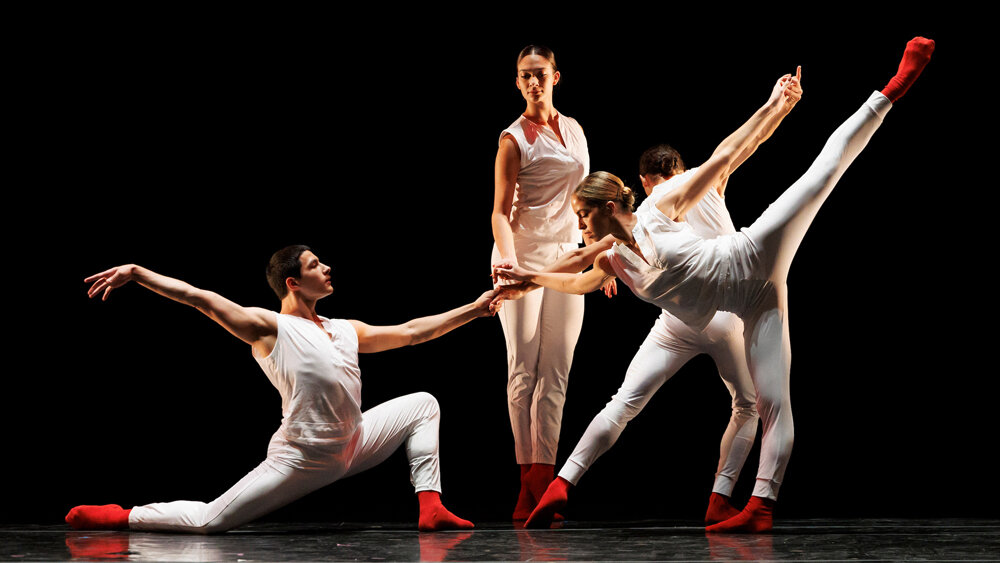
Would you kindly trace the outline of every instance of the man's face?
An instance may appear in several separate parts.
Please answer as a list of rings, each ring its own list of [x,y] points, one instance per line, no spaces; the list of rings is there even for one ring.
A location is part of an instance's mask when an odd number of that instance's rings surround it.
[[[310,251],[305,251],[300,256],[300,276],[298,280],[299,291],[306,297],[316,299],[332,294],[334,289],[332,283],[331,268],[321,262],[315,254]]]

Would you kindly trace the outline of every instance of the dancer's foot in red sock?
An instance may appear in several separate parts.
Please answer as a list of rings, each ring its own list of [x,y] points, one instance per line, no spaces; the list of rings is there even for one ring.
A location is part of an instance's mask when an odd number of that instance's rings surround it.
[[[710,496],[708,508],[705,517],[705,523],[710,525],[727,520],[739,514],[741,512],[731,504],[730,497],[714,492]]]
[[[548,528],[554,520],[557,512],[565,508],[568,498],[568,491],[573,485],[562,477],[558,477],[550,484],[534,510],[525,523],[525,528]]]
[[[104,505],[100,506],[88,505],[81,505],[71,509],[64,519],[73,529],[100,530],[121,530],[128,529],[128,519],[131,509],[127,510],[118,505]]]
[[[515,507],[512,518],[519,521],[527,519],[537,503],[537,497],[532,495],[527,476],[532,466],[531,464],[520,464],[520,474],[521,486],[516,506]]]
[[[771,530],[773,526],[773,519],[772,515],[775,501],[767,498],[752,496],[745,508],[737,515],[722,522],[707,527],[706,532],[733,533],[741,533],[745,532],[754,533],[765,532]]]
[[[916,37],[908,42],[896,75],[889,82],[881,92],[894,104],[909,88],[915,81],[929,61],[936,45],[933,40],[920,37]]]
[[[533,500],[532,506],[529,514],[535,508],[549,486],[553,481],[555,477],[554,465],[550,464],[534,463],[526,478]],[[558,521],[565,520],[561,514],[557,513],[553,515],[553,520]]]
[[[455,529],[474,529],[474,523],[458,517],[446,509],[441,502],[439,493],[435,491],[421,491],[417,493],[420,506],[420,513],[418,523],[418,530],[424,532]]]

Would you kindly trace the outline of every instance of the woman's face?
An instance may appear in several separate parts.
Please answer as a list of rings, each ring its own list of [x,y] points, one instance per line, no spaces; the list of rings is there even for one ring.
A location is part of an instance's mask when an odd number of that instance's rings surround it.
[[[516,84],[522,95],[527,102],[537,104],[544,100],[551,101],[553,88],[559,79],[559,72],[554,70],[548,59],[538,55],[529,55],[522,58],[517,66],[517,75]]]
[[[600,240],[611,232],[612,220],[612,214],[610,210],[607,206],[595,206],[588,202],[573,196],[571,204],[578,219],[578,225],[587,244]]]

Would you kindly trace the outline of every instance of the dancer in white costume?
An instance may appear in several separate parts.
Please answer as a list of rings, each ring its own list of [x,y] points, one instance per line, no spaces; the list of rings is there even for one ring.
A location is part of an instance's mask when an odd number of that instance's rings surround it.
[[[527,46],[518,55],[516,84],[526,102],[526,111],[501,134],[495,168],[495,200],[491,218],[495,242],[491,264],[516,263],[537,270],[577,249],[581,238],[571,205],[572,191],[589,171],[589,155],[583,130],[575,120],[559,113],[553,106],[553,89],[560,78],[552,51],[542,46]],[[552,479],[570,367],[583,320],[584,297],[543,289],[503,308],[499,316],[506,340],[508,369],[508,407],[515,447],[515,457],[521,471],[521,487],[512,518],[525,520]]]
[[[579,216],[596,238],[612,242],[613,248],[598,257],[593,269],[583,274],[535,273],[510,263],[495,269],[500,278],[525,281],[571,293],[593,292],[612,277],[621,277],[640,298],[662,307],[695,330],[706,328],[719,310],[736,313],[744,322],[745,354],[757,393],[757,408],[763,423],[761,462],[753,495],[743,512],[706,529],[717,532],[762,531],[772,528],[772,510],[792,447],[793,429],[788,389],[790,358],[788,340],[786,279],[792,258],[814,217],[844,171],[865,146],[893,104],[910,87],[929,60],[935,43],[918,37],[908,43],[898,73],[881,92],[875,92],[830,138],[806,173],[790,187],[749,227],[734,234],[707,240],[697,235],[683,219],[736,163],[773,114],[788,102],[784,88],[775,88],[768,102],[743,125],[679,188],[641,206],[634,215],[621,201],[625,186],[616,176],[603,172],[591,174],[576,191]],[[570,482],[562,476],[551,484],[526,525],[546,525],[554,512],[564,506]]]
[[[359,321],[330,319],[315,314],[316,301],[334,292],[329,269],[306,246],[296,245],[276,252],[268,265],[268,281],[281,300],[281,314],[265,309],[240,306],[218,295],[134,265],[119,266],[86,279],[93,283],[88,295],[106,298],[113,289],[134,281],[161,295],[196,308],[252,347],[254,357],[282,397],[283,423],[271,439],[266,460],[220,497],[209,503],[185,501],[152,504],[125,510],[118,505],[80,506],[71,510],[65,520],[76,529],[121,529],[199,533],[222,532],[251,521],[324,486],[377,465],[404,444],[420,506],[418,526],[421,531],[473,527],[472,523],[455,516],[442,506],[438,448],[439,409],[435,398],[427,393],[417,393],[393,399],[362,412],[358,353],[373,353],[432,340],[472,320],[496,312],[490,302],[496,290],[485,293],[473,303],[435,316],[419,318],[397,326],[371,326]]]

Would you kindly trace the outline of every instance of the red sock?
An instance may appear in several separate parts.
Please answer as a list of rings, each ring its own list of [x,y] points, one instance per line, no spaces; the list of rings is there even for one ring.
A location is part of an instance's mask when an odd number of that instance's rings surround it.
[[[418,523],[418,529],[423,532],[453,529],[469,529],[474,528],[474,524],[467,520],[461,519],[446,509],[441,502],[439,493],[435,491],[421,491],[417,493],[420,507],[420,513]]]
[[[566,505],[568,498],[568,491],[573,485],[562,477],[558,477],[550,484],[538,503],[536,507],[525,523],[525,528],[546,528],[550,526],[556,515],[556,512],[563,509]]]
[[[531,492],[527,478],[527,476],[532,466],[531,464],[520,464],[520,472],[521,486],[517,502],[512,517],[515,520],[525,520],[534,508],[537,502],[537,498]]]
[[[128,519],[131,509],[125,511],[120,505],[104,505],[100,506],[88,505],[81,505],[71,509],[64,519],[73,529],[84,529],[91,530],[108,529],[115,530],[128,529]]]
[[[739,514],[739,510],[733,507],[728,496],[713,492],[710,497],[709,505],[705,517],[706,524],[712,524],[724,521]]]
[[[531,467],[530,471],[526,474],[525,478],[532,495],[536,499],[540,499],[554,478],[554,465],[548,464],[534,463]]]
[[[737,515],[722,522],[707,527],[706,532],[735,533],[744,532],[757,533],[771,530],[773,526],[772,512],[776,501],[756,496],[752,496],[745,508]]]
[[[907,43],[905,50],[896,75],[888,83],[881,93],[894,103],[904,94],[915,81],[928,62],[935,47],[935,41],[921,37],[916,37]]]

